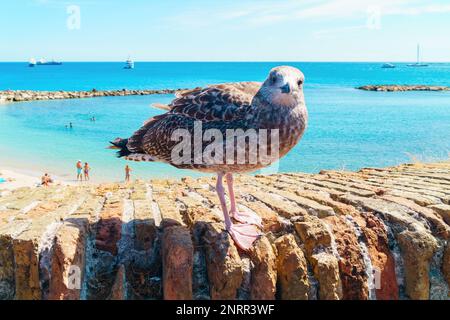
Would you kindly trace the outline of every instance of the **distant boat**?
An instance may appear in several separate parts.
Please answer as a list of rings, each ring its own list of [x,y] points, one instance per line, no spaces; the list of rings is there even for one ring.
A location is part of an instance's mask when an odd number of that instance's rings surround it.
[[[53,60],[49,61],[44,61],[46,60],[42,59],[38,61],[37,60],[37,65],[62,65],[62,62],[57,61]]]
[[[62,62],[56,61],[55,60],[47,61],[43,59],[41,59],[38,61],[36,61],[33,57],[31,60],[30,58],[29,65],[30,67],[34,67],[38,65],[62,65]]]
[[[124,69],[134,69],[134,64],[133,60],[131,60],[130,58],[126,60],[126,65],[125,63]]]
[[[386,63],[382,65],[382,68],[388,68],[386,69],[392,68],[396,68],[396,66],[394,64],[390,63]]]
[[[418,43],[417,48],[417,62],[413,64],[407,64],[408,67],[428,67],[428,64],[421,63],[420,60],[420,46]]]

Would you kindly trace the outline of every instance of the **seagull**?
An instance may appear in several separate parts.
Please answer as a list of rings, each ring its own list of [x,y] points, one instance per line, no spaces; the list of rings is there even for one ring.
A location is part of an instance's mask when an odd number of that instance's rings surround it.
[[[174,100],[168,105],[156,105],[169,112],[149,118],[129,139],[116,138],[112,143],[111,149],[119,149],[117,156],[134,161],[164,162],[181,169],[190,169],[198,171],[217,174],[216,189],[224,217],[225,227],[238,247],[244,250],[249,250],[260,235],[261,218],[253,212],[242,212],[237,209],[234,189],[233,174],[238,173],[252,172],[270,165],[286,155],[301,139],[306,128],[308,116],[303,92],[304,76],[299,69],[289,66],[281,66],[271,69],[265,82],[241,82],[220,84],[178,92]],[[224,177],[227,185],[230,203],[230,211],[228,211],[225,196]],[[239,150],[244,155],[239,158]],[[205,146],[205,141],[211,142]]]

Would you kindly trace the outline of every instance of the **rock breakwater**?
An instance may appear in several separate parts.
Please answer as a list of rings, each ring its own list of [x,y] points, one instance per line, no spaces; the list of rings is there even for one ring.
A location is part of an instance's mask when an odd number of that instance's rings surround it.
[[[0,103],[21,102],[25,101],[46,100],[69,99],[91,98],[98,97],[119,96],[142,95],[167,94],[173,94],[179,91],[182,91],[186,89],[174,89],[152,90],[130,90],[126,89],[118,90],[99,90],[93,89],[89,91],[45,91],[23,90],[10,90],[0,91]]]
[[[361,86],[356,88],[356,89],[368,91],[391,92],[408,91],[450,91],[450,87],[444,86],[439,86],[419,85],[368,85],[364,86]]]

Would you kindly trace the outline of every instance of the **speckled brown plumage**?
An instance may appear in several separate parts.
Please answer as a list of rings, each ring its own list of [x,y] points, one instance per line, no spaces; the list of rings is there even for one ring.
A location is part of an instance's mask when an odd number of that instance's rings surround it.
[[[224,216],[225,227],[241,249],[248,250],[260,234],[256,227],[261,225],[261,217],[254,213],[241,212],[237,209],[233,184],[233,173],[253,171],[269,165],[283,156],[296,145],[301,138],[307,125],[307,113],[303,93],[304,75],[297,69],[285,66],[272,69],[264,83],[252,82],[229,83],[210,86],[204,89],[200,88],[179,93],[169,106],[163,106],[168,112],[150,119],[128,139],[117,138],[112,144],[120,149],[119,156],[125,156],[127,160],[144,161],[162,161],[180,168],[217,173],[216,189]],[[228,213],[223,184],[223,176],[227,181],[231,209]],[[177,158],[181,154],[188,157],[182,163]],[[233,147],[235,153],[229,152],[228,146]],[[185,135],[175,135],[184,129]],[[208,161],[209,154],[215,161]],[[180,143],[185,146],[179,151]],[[278,134],[272,138],[274,131]],[[240,159],[238,154],[245,156]]]
[[[282,78],[284,73],[298,77],[298,81],[303,82],[303,75],[295,69],[287,67],[271,70],[271,75],[264,83],[254,82],[226,83],[182,92],[168,106],[169,112],[149,119],[145,124],[128,139],[126,146],[131,153],[127,159],[150,161],[162,161],[173,165],[179,168],[192,169],[207,172],[239,172],[254,171],[266,165],[260,163],[228,164],[174,164],[171,158],[173,148],[179,142],[170,140],[175,129],[186,129],[193,135],[195,121],[201,121],[203,132],[209,129],[217,129],[226,137],[226,129],[241,129],[245,131],[249,129],[279,129],[280,148],[279,153],[280,157],[284,156],[300,139],[306,127],[307,121],[307,114],[302,91],[302,83],[288,94],[275,92],[271,95],[267,94],[267,86],[270,90],[270,79],[272,75],[278,73]],[[268,153],[271,154],[269,135]],[[203,149],[208,145],[207,141],[203,145]],[[287,99],[282,99],[284,95],[288,95]],[[224,140],[224,155],[225,153],[225,139]],[[275,87],[272,91],[279,90]],[[139,157],[144,154],[149,156]],[[194,155],[192,149],[192,160]]]

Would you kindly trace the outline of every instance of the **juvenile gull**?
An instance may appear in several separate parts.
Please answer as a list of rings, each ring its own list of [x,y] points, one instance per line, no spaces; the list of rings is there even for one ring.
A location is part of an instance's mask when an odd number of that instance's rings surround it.
[[[307,121],[307,112],[303,92],[304,75],[298,69],[288,66],[281,66],[272,69],[264,82],[243,82],[219,84],[178,93],[175,99],[167,106],[161,106],[169,112],[151,118],[128,139],[117,138],[112,143],[114,148],[120,149],[117,155],[128,160],[141,161],[161,161],[182,169],[189,169],[217,174],[216,190],[222,207],[226,229],[239,247],[245,250],[249,249],[260,234],[256,226],[261,226],[261,218],[253,213],[239,212],[236,207],[235,194],[233,188],[233,173],[252,172],[269,165],[285,155],[297,144],[306,129]],[[180,153],[180,129],[191,136]],[[230,212],[228,212],[222,179],[226,177],[230,201]],[[200,127],[202,139],[210,142],[200,145],[200,159],[195,137]],[[258,140],[251,140],[248,133],[253,131],[258,133]],[[211,146],[215,147],[207,161],[204,154],[211,150]],[[259,139],[259,133],[267,132],[267,139]],[[244,151],[245,159],[238,157],[239,151]],[[235,148],[233,153],[227,151],[230,145]],[[227,141],[230,132],[234,132],[234,137]],[[186,160],[181,162],[174,154]],[[252,156],[257,152],[256,162]],[[218,139],[217,134],[222,135],[223,139]],[[260,155],[272,155],[268,158]],[[238,222],[234,223],[231,218]]]

